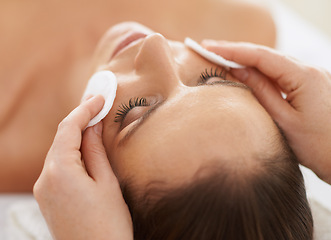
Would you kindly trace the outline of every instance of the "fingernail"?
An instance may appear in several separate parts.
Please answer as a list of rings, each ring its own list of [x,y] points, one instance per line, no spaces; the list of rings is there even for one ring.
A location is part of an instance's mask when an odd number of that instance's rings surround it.
[[[249,73],[249,71],[245,68],[241,68],[243,69],[231,69],[231,74],[236,78],[242,82],[244,82],[248,79]]]
[[[102,129],[103,127],[102,122],[100,122],[96,124],[93,128],[95,132],[98,136],[101,136],[102,134]]]
[[[81,103],[85,102],[93,97],[95,97],[91,94],[89,95],[84,96],[84,97],[81,101]]]

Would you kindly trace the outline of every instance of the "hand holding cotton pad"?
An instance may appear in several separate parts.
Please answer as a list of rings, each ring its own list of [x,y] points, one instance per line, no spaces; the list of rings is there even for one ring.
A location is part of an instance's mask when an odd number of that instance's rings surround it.
[[[228,69],[233,68],[244,68],[244,66],[239,64],[232,61],[227,60],[220,56],[204,48],[196,42],[193,40],[189,38],[186,38],[184,42],[185,45],[194,51],[199,54],[206,59],[216,64],[224,67]]]
[[[115,75],[110,71],[99,71],[94,74],[90,79],[88,83],[84,93],[82,99],[85,99],[88,95],[92,95],[95,96],[100,94],[104,97],[105,101],[104,105],[100,112],[91,120],[87,126],[88,127],[94,126],[96,124],[102,120],[109,112],[112,107],[113,103],[115,99],[117,87],[117,80]]]

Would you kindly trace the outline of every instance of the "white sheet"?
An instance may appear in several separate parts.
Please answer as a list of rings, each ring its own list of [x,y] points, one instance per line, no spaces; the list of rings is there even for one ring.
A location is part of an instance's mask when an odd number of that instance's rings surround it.
[[[28,201],[32,199],[34,199],[33,198],[32,194],[0,194],[0,239],[2,240],[7,239],[5,236],[6,231],[7,227],[7,213],[10,206],[14,204],[18,201]]]
[[[283,5],[276,0],[270,0],[278,31],[277,49],[304,61],[305,62],[323,67],[331,71],[331,41],[326,36],[322,34],[307,22],[303,20]],[[313,173],[306,169],[303,170],[307,187],[307,192],[311,200],[315,224],[316,240],[324,240],[331,239],[331,187],[318,179]],[[21,211],[23,218],[28,216],[28,209],[35,213],[34,217],[39,216],[38,209],[30,200],[34,201],[32,195],[12,195],[0,194],[0,239],[5,239],[5,229],[7,229],[6,222],[9,218],[6,216],[6,212],[10,209],[9,206],[12,206],[11,211],[19,216]],[[22,240],[27,239],[36,239],[31,234],[26,232],[26,238],[21,238]],[[26,201],[27,204],[22,205],[22,201]],[[15,237],[12,233],[11,237]],[[13,230],[14,228],[9,229]]]
[[[322,67],[331,72],[331,40],[327,36],[316,29],[313,25],[301,18],[294,12],[282,4],[277,0],[269,0],[276,24],[277,30],[277,49],[307,63]]]

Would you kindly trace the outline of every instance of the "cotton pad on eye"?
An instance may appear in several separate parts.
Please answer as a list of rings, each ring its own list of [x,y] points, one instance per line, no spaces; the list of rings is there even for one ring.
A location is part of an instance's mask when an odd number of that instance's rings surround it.
[[[112,107],[113,103],[115,99],[117,87],[117,80],[115,75],[110,71],[99,71],[94,74],[90,79],[88,83],[82,99],[84,99],[89,95],[94,95],[92,96],[101,95],[104,97],[105,101],[104,105],[101,111],[91,120],[87,126],[88,127],[93,126],[102,120],[109,112]]]
[[[190,38],[186,38],[184,42],[185,45],[190,48],[194,51],[199,54],[206,59],[216,64],[224,67],[228,69],[231,68],[244,68],[244,66],[239,64],[232,61],[227,60],[220,56],[204,48],[196,42]]]

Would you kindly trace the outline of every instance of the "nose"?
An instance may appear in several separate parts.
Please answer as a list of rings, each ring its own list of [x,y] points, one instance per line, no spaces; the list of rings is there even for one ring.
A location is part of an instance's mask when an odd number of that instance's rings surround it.
[[[170,46],[167,39],[166,39],[160,34],[156,33],[151,35],[147,36],[142,45],[142,46],[135,59],[135,65],[136,73],[142,77],[144,81],[149,81],[148,85],[151,84],[163,91],[171,91],[180,84],[180,82],[177,71],[177,65]]]

